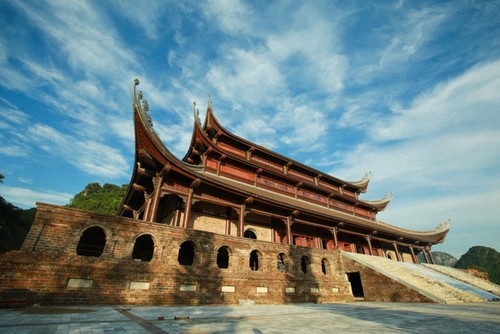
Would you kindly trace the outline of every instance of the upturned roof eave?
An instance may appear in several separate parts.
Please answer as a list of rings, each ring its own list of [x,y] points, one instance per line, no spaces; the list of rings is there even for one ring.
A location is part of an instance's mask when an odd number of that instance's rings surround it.
[[[226,136],[242,143],[249,147],[253,147],[257,148],[266,154],[273,156],[281,160],[289,162],[301,168],[309,171],[313,174],[319,175],[339,184],[349,186],[355,189],[359,193],[363,193],[367,191],[370,178],[365,176],[364,178],[358,181],[346,181],[306,165],[293,159],[270,150],[260,145],[256,144],[236,135],[228,130],[219,122],[211,107],[207,111],[206,118],[203,129],[208,132],[211,129],[215,127],[220,129]]]

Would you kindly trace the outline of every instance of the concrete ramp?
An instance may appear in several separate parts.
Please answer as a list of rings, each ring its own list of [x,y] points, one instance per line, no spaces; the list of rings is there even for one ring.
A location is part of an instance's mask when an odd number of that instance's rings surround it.
[[[438,303],[457,303],[484,302],[490,300],[498,300],[498,296],[493,293],[484,290],[431,269],[427,266],[410,263],[400,262],[396,262],[386,258],[361,254],[351,253],[342,251],[341,255],[347,257],[388,277],[414,290]]]

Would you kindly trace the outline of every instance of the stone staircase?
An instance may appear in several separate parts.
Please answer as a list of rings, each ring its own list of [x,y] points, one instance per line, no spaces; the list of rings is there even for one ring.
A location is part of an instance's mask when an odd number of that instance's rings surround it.
[[[398,282],[439,303],[448,304],[452,304],[468,302],[485,302],[488,298],[483,298],[470,292],[460,290],[434,277],[436,275],[430,275],[424,271],[433,271],[423,266],[410,263],[398,262],[382,257],[353,253],[341,251],[342,256],[348,257]]]
[[[462,270],[454,268],[444,266],[428,264],[422,264],[423,266],[448,276],[476,287],[483,290],[487,291],[495,295],[500,299],[500,286],[494,283],[480,278],[470,274]]]

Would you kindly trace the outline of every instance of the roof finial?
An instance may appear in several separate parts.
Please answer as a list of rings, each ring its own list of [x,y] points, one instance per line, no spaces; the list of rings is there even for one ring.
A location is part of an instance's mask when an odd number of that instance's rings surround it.
[[[199,116],[199,109],[196,108],[196,103],[197,102],[193,101],[193,111],[196,124],[197,122],[200,126],[201,124],[201,122]]]
[[[208,93],[208,110],[212,110],[212,102],[211,95],[212,94]]]
[[[146,99],[143,100],[143,95],[142,90],[137,91],[136,93],[136,88],[140,83],[138,79],[136,79],[135,78],[132,92],[133,96],[134,108],[137,108],[137,110],[143,119],[149,129],[149,130],[153,131],[153,125],[151,117],[148,112],[149,112],[149,105]],[[142,100],[142,105],[141,103]]]

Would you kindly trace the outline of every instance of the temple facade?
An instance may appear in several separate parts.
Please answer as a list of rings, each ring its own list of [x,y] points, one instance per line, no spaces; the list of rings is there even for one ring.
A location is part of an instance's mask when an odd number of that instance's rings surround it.
[[[397,261],[418,262],[416,254],[422,252],[428,263],[433,263],[430,247],[443,241],[449,229],[449,224],[442,224],[432,231],[411,231],[381,222],[376,217],[377,213],[385,209],[391,198],[390,194],[379,200],[372,201],[360,199],[360,193],[366,193],[370,179],[370,174],[365,175],[359,182],[348,182],[329,175],[241,138],[226,130],[216,118],[209,100],[205,122],[201,123],[196,108],[191,144],[184,158],[180,161],[164,146],[154,131],[146,100],[142,100],[142,92],[137,93],[134,86],[133,94],[134,106],[134,122],[136,138],[136,155],[134,172],[120,215],[144,221],[244,238],[248,238],[281,244],[328,250],[340,249],[344,251],[388,257]]]
[[[55,304],[210,304],[314,302],[354,301],[358,298],[375,301],[430,302],[428,297],[344,255],[348,252],[388,258],[396,262],[418,262],[417,254],[421,252],[428,263],[434,263],[430,251],[432,245],[443,242],[450,227],[447,222],[430,231],[407,230],[379,221],[376,214],[385,209],[392,197],[372,201],[361,199],[359,195],[367,191],[370,174],[355,182],[348,182],[322,172],[239,137],[225,129],[215,117],[210,99],[204,122],[200,120],[196,108],[191,143],[183,159],[176,158],[161,141],[154,129],[146,101],[135,80],[133,87],[133,114],[135,137],[135,162],[130,184],[117,216],[104,215],[38,202],[35,220],[21,249],[0,256],[0,299],[26,300],[32,303]]]

